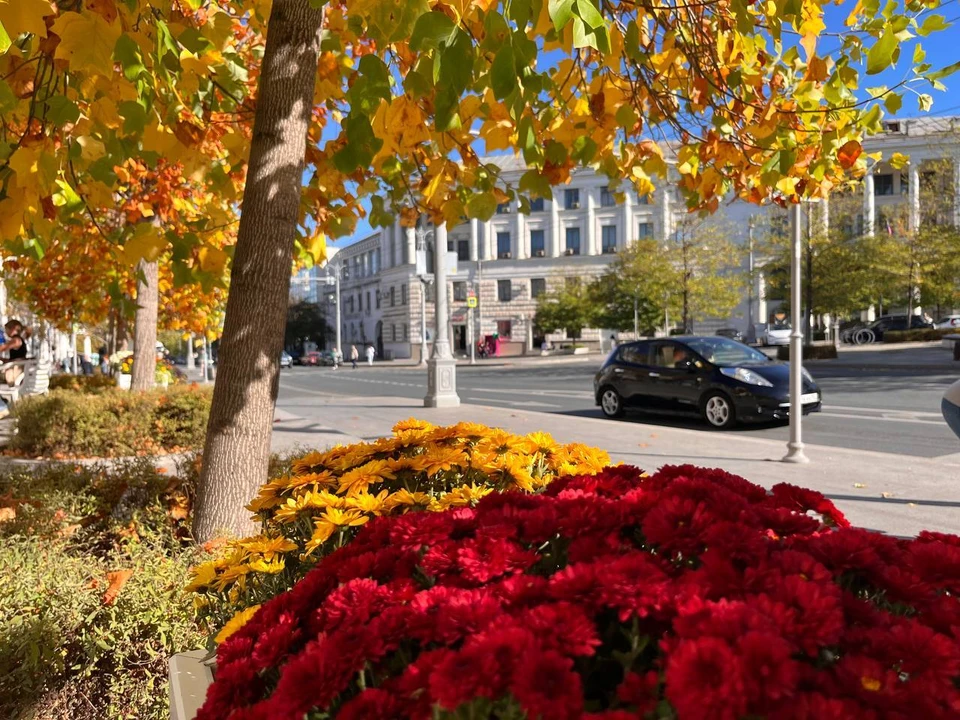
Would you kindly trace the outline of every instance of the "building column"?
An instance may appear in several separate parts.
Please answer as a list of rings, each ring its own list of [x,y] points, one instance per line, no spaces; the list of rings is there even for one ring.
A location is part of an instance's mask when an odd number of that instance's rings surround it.
[[[874,178],[872,172],[869,172],[864,178],[864,225],[863,230],[865,235],[869,237],[874,237],[875,233],[876,216],[875,211],[875,201]]]
[[[479,233],[479,223],[477,219],[474,218],[470,220],[469,255],[470,261],[475,262],[479,259],[478,249]]]
[[[483,236],[481,242],[480,259],[485,260],[495,259],[495,249],[494,244],[495,240],[493,237],[492,223],[488,220],[483,223]]]
[[[547,253],[549,257],[560,257],[563,243],[561,236],[562,231],[559,212],[559,208],[558,191],[555,190],[553,197],[550,202],[551,206],[551,216],[549,242],[547,249]]]
[[[597,241],[596,224],[596,210],[593,187],[585,189],[586,201],[586,255],[596,255],[600,254]]]
[[[622,236],[617,238],[619,248],[627,248],[631,243],[632,239],[633,214],[632,199],[634,191],[632,185],[628,183],[624,198],[623,209]]]
[[[405,232],[405,251],[404,264],[416,264],[416,232],[414,228],[410,227],[404,228]]]
[[[829,213],[830,215],[829,197],[825,197],[820,200],[819,205],[820,210],[819,215],[820,231],[823,236],[827,236],[829,234],[830,226]]]
[[[909,230],[912,235],[918,231],[920,223],[920,175],[918,162],[911,162],[908,169],[908,174],[909,182],[908,186],[909,196]]]
[[[663,236],[663,241],[670,241],[673,230],[671,199],[668,186],[665,181],[660,194],[661,218],[661,228]]]
[[[757,308],[757,322],[765,324],[768,322],[768,316],[766,294],[766,282],[763,272],[759,272],[757,276],[757,295],[758,299]]]
[[[525,259],[530,256],[529,245],[525,231],[525,216],[519,211],[519,202],[516,207],[516,212],[514,226],[514,233],[516,237],[515,243],[516,251],[514,256],[518,259]]]

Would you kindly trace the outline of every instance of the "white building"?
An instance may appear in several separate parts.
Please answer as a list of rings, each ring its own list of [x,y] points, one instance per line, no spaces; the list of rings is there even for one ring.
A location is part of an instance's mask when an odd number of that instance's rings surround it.
[[[568,184],[554,188],[552,199],[533,202],[530,214],[519,213],[517,202],[505,204],[486,222],[474,220],[448,230],[448,251],[457,253],[457,270],[448,277],[451,318],[450,335],[455,355],[468,353],[468,297],[474,293],[479,300],[474,316],[474,337],[499,334],[502,354],[520,354],[533,348],[535,340],[533,324],[537,297],[554,284],[573,278],[589,279],[602,273],[618,251],[637,238],[651,237],[668,243],[680,218],[686,214],[673,188],[659,188],[651,198],[640,198],[633,192],[625,193],[625,201],[618,204],[605,178],[589,170],[578,170]],[[424,285],[416,274],[416,232],[397,223],[340,250],[335,257],[342,264],[342,334],[344,346],[372,342],[382,358],[419,358],[422,324],[421,295],[425,293],[427,340],[432,340],[434,288]],[[911,209],[911,228],[920,222],[919,179],[927,163],[948,158],[953,169],[953,188],[960,188],[960,118],[925,118],[885,122],[886,132],[865,142],[866,152],[881,151],[886,158],[896,151],[910,156],[910,164],[899,172],[881,163],[863,183],[863,214],[857,221],[865,232],[875,231],[886,205],[907,203]],[[785,210],[737,201],[720,206],[725,221],[742,243],[744,268],[749,262],[748,226],[763,228],[786,217]],[[767,323],[769,311],[762,272],[732,318],[700,319],[694,329],[705,333],[727,325],[747,331],[749,325]],[[520,158],[507,156],[488,159],[501,167],[503,178],[515,186],[526,168]],[[600,341],[600,329],[587,329],[581,340],[595,344]],[[954,222],[960,226],[960,193],[954,192]],[[829,207],[821,208],[822,220],[829,222]]]

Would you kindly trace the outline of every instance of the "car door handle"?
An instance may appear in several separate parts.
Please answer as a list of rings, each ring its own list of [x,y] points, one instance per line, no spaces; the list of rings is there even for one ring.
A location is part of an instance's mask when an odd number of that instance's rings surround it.
[[[649,375],[649,377],[660,377],[660,373],[656,372],[650,372]]]

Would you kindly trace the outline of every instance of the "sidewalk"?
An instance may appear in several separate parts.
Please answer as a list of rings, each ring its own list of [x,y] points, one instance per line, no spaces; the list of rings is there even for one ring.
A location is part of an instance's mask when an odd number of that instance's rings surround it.
[[[316,394],[282,397],[274,428],[273,445],[275,451],[326,447],[389,435],[394,422],[413,416],[441,425],[467,420],[524,433],[542,429],[562,442],[580,442],[606,449],[614,460],[653,470],[665,464],[691,464],[722,468],[767,487],[783,481],[818,490],[832,498],[855,525],[899,535],[912,535],[924,529],[960,534],[960,444],[956,454],[934,459],[839,449],[821,446],[806,446],[809,465],[789,465],[778,462],[787,450],[782,442],[750,437],[748,431],[722,433],[643,424],[629,419],[617,422],[598,418],[503,409],[469,404],[453,409],[425,409],[418,400],[394,397],[353,397]]]

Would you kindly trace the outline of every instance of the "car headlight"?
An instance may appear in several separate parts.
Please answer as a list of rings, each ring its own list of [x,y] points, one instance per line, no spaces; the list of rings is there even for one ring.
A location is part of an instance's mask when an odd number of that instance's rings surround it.
[[[805,367],[801,368],[803,378],[809,383],[816,384],[812,376]]]
[[[721,373],[727,376],[738,380],[746,384],[768,387],[773,387],[772,383],[757,373],[747,368],[739,367],[725,367],[720,369]]]

